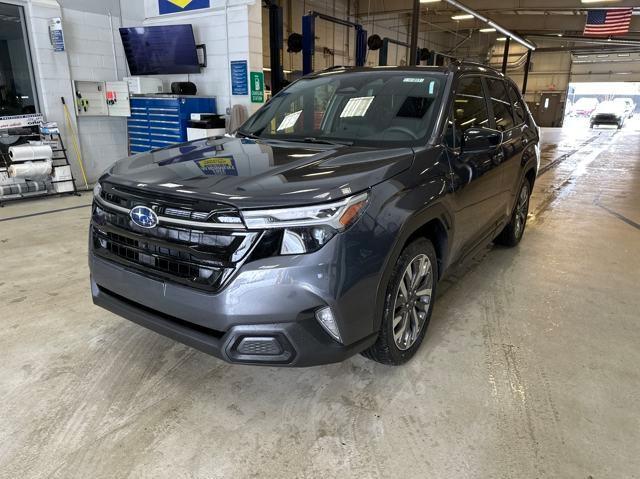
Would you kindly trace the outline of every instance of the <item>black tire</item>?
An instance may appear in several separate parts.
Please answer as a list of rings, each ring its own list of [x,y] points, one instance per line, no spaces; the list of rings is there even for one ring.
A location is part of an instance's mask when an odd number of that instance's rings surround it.
[[[509,222],[495,239],[494,243],[509,247],[514,247],[519,244],[524,234],[526,225],[529,207],[529,203],[531,194],[531,186],[528,179],[524,178],[518,193],[515,205]],[[522,205],[523,194],[526,199]]]
[[[382,322],[377,340],[371,347],[361,353],[365,357],[380,363],[394,366],[404,364],[413,357],[421,345],[431,318],[436,291],[438,272],[437,258],[434,246],[428,239],[420,238],[406,246],[395,265],[386,290]],[[396,342],[394,331],[400,323],[394,329],[394,318],[397,314],[396,307],[405,308],[397,305],[396,300],[402,297],[400,290],[401,284],[410,265],[420,258],[428,258],[431,268],[431,291],[429,303],[425,310],[425,301],[413,300],[414,306],[407,306],[406,311],[412,308],[405,321],[411,322],[412,313],[419,312],[425,315],[412,342],[406,349],[401,349]],[[411,299],[404,304],[411,304]],[[421,286],[417,286],[413,289],[417,289]]]

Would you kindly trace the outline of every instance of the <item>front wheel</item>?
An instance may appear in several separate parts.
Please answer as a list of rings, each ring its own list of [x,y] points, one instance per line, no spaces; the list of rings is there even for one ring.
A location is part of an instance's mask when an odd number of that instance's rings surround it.
[[[437,257],[432,242],[424,238],[420,238],[406,246],[395,265],[386,290],[382,323],[376,343],[361,353],[366,357],[386,365],[401,365],[413,357],[419,348],[424,337],[431,317],[438,275]]]
[[[529,207],[531,191],[531,186],[528,179],[524,178],[519,192],[516,205],[512,213],[510,221],[504,228],[500,234],[496,237],[495,242],[504,246],[513,247],[517,245],[521,240],[525,230]]]

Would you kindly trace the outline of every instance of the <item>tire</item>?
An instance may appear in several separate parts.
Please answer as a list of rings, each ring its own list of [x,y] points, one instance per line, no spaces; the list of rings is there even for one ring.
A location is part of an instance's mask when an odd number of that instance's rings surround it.
[[[434,246],[428,239],[420,238],[406,246],[395,265],[386,290],[382,322],[377,340],[371,347],[361,353],[365,357],[380,363],[394,366],[404,364],[415,355],[423,340],[432,314],[438,275],[438,264]],[[428,271],[426,276],[420,277],[414,285],[409,284],[412,278],[411,273],[423,271],[421,266],[426,263],[424,269]]]
[[[527,218],[531,193],[531,186],[528,179],[524,178],[518,193],[516,204],[512,213],[510,221],[495,239],[494,242],[501,245],[509,247],[514,247],[519,244],[524,234]]]

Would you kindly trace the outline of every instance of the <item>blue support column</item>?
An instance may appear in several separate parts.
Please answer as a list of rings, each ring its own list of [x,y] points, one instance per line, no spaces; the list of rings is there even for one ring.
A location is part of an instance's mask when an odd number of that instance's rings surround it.
[[[303,46],[302,50],[303,58],[303,75],[307,75],[313,71],[313,58],[315,50],[315,15],[306,15],[302,17],[302,26]]]
[[[355,28],[356,34],[356,41],[355,62],[356,66],[365,66],[367,47],[367,31],[363,29],[358,24]]]

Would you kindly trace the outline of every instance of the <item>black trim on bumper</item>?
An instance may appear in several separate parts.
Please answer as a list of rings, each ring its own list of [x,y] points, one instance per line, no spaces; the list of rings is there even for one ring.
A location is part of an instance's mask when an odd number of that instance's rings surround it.
[[[308,318],[293,322],[268,324],[242,325],[234,326],[227,332],[213,330],[174,317],[132,301],[99,286],[92,279],[92,294],[94,304],[158,333],[228,362],[261,365],[305,367],[342,361],[372,345],[376,341],[377,334],[371,335],[346,347],[334,341],[322,330],[310,311]],[[245,338],[274,338],[281,347],[277,354],[243,354],[238,351],[238,347]]]

